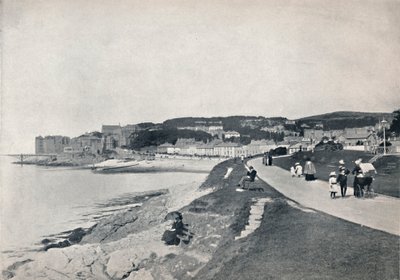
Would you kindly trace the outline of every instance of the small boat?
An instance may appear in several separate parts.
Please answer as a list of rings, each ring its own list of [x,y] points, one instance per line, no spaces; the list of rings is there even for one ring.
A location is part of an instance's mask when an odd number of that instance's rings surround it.
[[[104,161],[93,165],[92,168],[93,171],[98,171],[102,172],[111,171],[122,171],[131,168],[131,167],[139,165],[138,161],[132,160],[111,159]]]

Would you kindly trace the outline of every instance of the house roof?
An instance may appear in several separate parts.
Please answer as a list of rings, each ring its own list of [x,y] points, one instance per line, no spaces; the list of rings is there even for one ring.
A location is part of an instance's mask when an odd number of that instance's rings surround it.
[[[173,147],[175,146],[170,143],[164,143],[158,146],[161,147]]]
[[[348,133],[347,133],[343,136],[347,139],[364,139],[368,138],[368,136],[372,133],[354,133],[350,132]]]
[[[102,125],[102,129],[118,129],[122,127],[119,125]]]
[[[241,134],[239,132],[235,131],[226,131],[225,134]]]
[[[297,143],[290,145],[289,148],[298,148],[302,147],[302,143]]]
[[[238,143],[227,142],[225,143],[221,143],[216,145],[216,147],[241,147],[242,145]]]

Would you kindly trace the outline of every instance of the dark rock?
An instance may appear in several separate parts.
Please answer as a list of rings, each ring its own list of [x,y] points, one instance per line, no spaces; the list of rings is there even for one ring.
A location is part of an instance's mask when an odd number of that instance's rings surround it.
[[[50,244],[46,246],[45,246],[44,250],[46,251],[53,248],[64,248],[69,246],[72,244],[67,240],[63,240],[65,241],[61,241],[57,243]]]
[[[72,243],[79,243],[86,234],[86,231],[82,228],[77,228],[73,230],[68,237],[68,241]]]
[[[50,239],[46,238],[44,239],[40,242],[44,245],[46,245],[50,243],[51,242],[52,242]]]

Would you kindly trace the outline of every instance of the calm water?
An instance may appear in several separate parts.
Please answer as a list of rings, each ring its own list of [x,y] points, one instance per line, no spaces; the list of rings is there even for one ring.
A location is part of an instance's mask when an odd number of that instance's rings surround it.
[[[0,157],[0,184],[1,188],[0,205],[0,245],[1,251],[18,251],[32,248],[46,236],[75,228],[81,226],[89,226],[82,217],[94,210],[97,203],[104,203],[111,199],[130,193],[186,186],[190,184],[199,184],[205,180],[207,173],[178,173],[174,172],[156,173],[93,174],[90,170],[74,170],[63,168],[48,168],[29,165],[23,166],[12,164],[10,158]],[[215,163],[210,162],[210,170]]]

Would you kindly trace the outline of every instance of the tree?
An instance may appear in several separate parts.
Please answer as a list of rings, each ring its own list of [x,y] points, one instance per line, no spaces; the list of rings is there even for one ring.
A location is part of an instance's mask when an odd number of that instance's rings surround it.
[[[400,109],[399,109],[395,111],[394,112],[394,118],[390,127],[389,131],[396,134],[396,135],[400,135]]]

